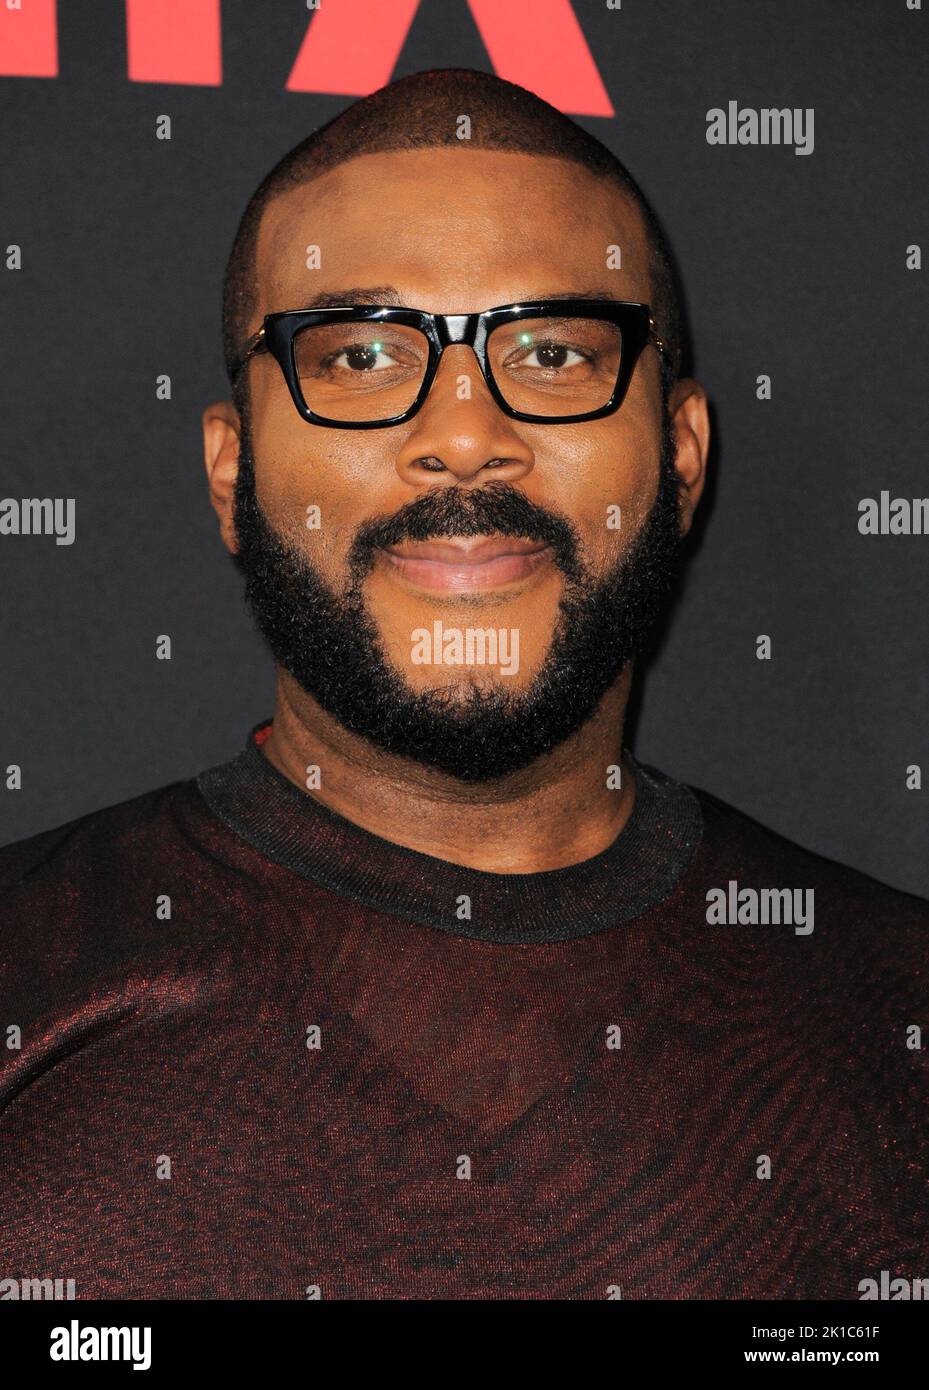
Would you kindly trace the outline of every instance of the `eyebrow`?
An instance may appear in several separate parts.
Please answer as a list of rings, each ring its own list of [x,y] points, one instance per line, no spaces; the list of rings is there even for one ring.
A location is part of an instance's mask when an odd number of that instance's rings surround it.
[[[396,287],[389,285],[382,286],[352,287],[319,292],[296,307],[302,310],[318,309],[356,305],[380,305],[403,308],[403,299]],[[615,295],[608,290],[595,288],[582,291],[569,291],[526,294],[512,302],[517,303],[543,300],[594,299],[616,299]]]

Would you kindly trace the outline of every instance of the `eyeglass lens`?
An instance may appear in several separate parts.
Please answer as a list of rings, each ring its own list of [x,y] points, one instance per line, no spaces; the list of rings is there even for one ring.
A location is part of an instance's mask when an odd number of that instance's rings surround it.
[[[619,376],[623,339],[618,325],[599,319],[550,316],[519,320],[494,327],[487,340],[487,356],[491,371],[502,397],[513,409],[530,414],[554,417],[584,413],[605,407],[613,394]],[[380,322],[315,324],[299,331],[294,340],[295,366],[305,402],[312,412],[325,418],[350,422],[386,419],[406,412],[417,398],[428,366],[429,342],[419,330],[401,324]]]

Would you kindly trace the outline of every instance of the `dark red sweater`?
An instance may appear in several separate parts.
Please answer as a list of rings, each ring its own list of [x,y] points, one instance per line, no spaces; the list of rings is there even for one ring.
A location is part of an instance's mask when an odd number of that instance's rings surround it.
[[[468,1298],[856,1298],[865,1278],[929,1276],[928,1046],[913,1047],[912,1025],[929,1028],[929,904],[803,850],[715,798],[634,762],[638,795],[628,824],[609,850],[576,867],[530,875],[490,875],[397,847],[336,816],[286,780],[257,749],[256,726],[243,752],[222,766],[0,849],[0,1279],[74,1278],[77,1298]],[[751,908],[746,889],[814,892],[813,930],[792,922],[707,921],[709,891]]]

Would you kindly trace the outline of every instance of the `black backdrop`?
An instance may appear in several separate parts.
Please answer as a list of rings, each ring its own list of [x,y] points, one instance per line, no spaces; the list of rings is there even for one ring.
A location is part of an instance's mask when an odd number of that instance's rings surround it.
[[[633,745],[639,757],[715,793],[794,840],[902,888],[929,895],[929,790],[906,790],[905,768],[929,763],[926,535],[860,535],[857,506],[862,497],[927,495],[926,289],[924,271],[906,268],[906,247],[929,240],[925,140],[929,110],[927,15],[899,0],[627,0],[618,9],[578,0],[573,6],[617,115],[576,117],[626,161],[662,215],[682,266],[699,375],[714,402],[714,473],[684,591],[636,705]],[[74,497],[76,543],[58,547],[51,536],[0,536],[3,603],[0,768],[22,765],[23,790],[0,789],[0,842],[6,843],[184,776],[238,751],[248,727],[272,711],[273,667],[252,627],[207,499],[198,421],[203,404],[225,395],[219,328],[221,271],[242,206],[258,180],[285,150],[352,100],[284,90],[310,16],[299,0],[223,4],[221,86],[166,85],[128,80],[125,6],[115,0],[61,0],[58,78],[0,77],[3,170],[0,244],[22,246],[22,270],[1,269],[2,497]],[[436,66],[493,67],[466,0],[422,0],[393,75]],[[815,149],[708,145],[706,112],[733,100],[743,107],[814,108]],[[155,636],[172,635],[173,660],[155,661]],[[772,636],[773,661],[755,659],[757,634]],[[155,140],[158,115],[172,116],[172,140]],[[155,378],[171,376],[172,400],[156,400]],[[771,401],[755,398],[760,373],[773,380]],[[539,23],[539,8],[526,0],[527,23]]]

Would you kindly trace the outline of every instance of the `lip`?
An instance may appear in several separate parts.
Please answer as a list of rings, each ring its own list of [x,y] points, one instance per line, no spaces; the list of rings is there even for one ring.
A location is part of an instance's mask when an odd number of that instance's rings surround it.
[[[421,588],[449,592],[470,592],[492,589],[527,578],[552,560],[552,547],[546,544],[521,538],[491,536],[462,539],[439,539],[421,542],[408,542],[380,551],[387,561],[403,579]]]

